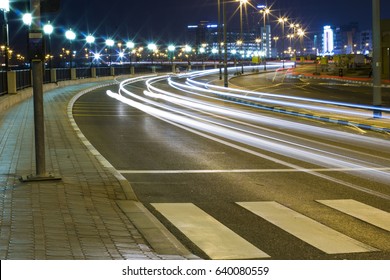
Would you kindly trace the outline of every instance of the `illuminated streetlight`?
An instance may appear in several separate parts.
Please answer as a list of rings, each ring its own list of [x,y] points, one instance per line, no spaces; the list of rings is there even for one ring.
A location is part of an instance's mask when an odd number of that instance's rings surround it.
[[[284,60],[285,46],[285,33],[284,29],[285,27],[285,23],[289,20],[285,17],[282,17],[278,19],[278,22],[281,24],[282,28],[282,60],[283,68],[285,68]]]
[[[50,24],[50,20],[47,24],[45,24],[43,28],[44,34],[48,36],[49,38],[48,50],[49,54],[48,58],[49,60],[49,68],[52,68],[52,58],[50,54],[51,52],[51,35],[54,29],[54,27]]]
[[[75,32],[72,31],[72,29],[70,29],[66,31],[65,34],[66,39],[68,39],[70,43],[70,68],[72,68],[73,51],[72,50],[72,41],[76,39],[76,35]]]
[[[25,13],[24,15],[23,13],[22,19],[23,23],[28,26],[31,26],[32,22],[32,14],[30,13]]]
[[[263,52],[265,53],[264,60],[264,70],[266,70],[266,62],[267,54],[269,53],[268,49],[267,44],[269,44],[268,39],[267,41],[268,33],[266,27],[266,19],[268,15],[269,14],[271,13],[270,9],[264,5],[262,5],[256,6],[261,9],[259,13],[263,14],[264,26],[263,35],[262,33],[263,41]],[[265,37],[264,35],[265,32]]]
[[[149,43],[147,47],[148,49],[152,54],[151,55],[151,59],[153,65],[154,62],[153,60],[154,56],[154,51],[155,53],[157,49],[157,45],[153,43]]]
[[[110,67],[112,63],[111,53],[111,49],[114,45],[115,44],[114,40],[110,39],[106,39],[105,43],[109,48],[109,63]]]
[[[89,36],[86,36],[86,42],[89,44],[91,44],[95,42],[95,37],[91,35],[87,35]]]
[[[0,10],[3,10],[5,12],[9,12],[10,8],[9,4],[9,0],[0,0]]]

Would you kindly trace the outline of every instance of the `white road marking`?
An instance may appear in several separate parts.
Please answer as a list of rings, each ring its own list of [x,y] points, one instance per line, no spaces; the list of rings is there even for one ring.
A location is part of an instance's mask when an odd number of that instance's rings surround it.
[[[204,170],[198,169],[200,170],[118,170],[119,173],[126,174],[184,174],[189,173],[187,174],[206,173],[270,173],[289,172],[293,173],[300,172],[335,172],[358,171],[390,171],[390,168],[387,167],[383,168],[375,168],[364,167],[360,168],[328,168],[308,169],[304,168],[296,169],[290,169],[286,168],[282,169],[235,169],[217,170],[219,169]]]
[[[357,201],[350,199],[342,199],[338,200],[316,200],[320,203],[349,215],[385,230],[390,231],[390,213],[373,207]]]
[[[268,258],[269,256],[222,224],[192,203],[152,203],[153,206],[184,234],[212,259],[249,259]]]
[[[351,238],[324,225],[314,220],[273,201],[269,201],[265,202],[242,202],[236,203],[239,205],[275,225],[298,238],[311,245],[328,254],[354,253],[363,252],[377,251],[377,249]]]

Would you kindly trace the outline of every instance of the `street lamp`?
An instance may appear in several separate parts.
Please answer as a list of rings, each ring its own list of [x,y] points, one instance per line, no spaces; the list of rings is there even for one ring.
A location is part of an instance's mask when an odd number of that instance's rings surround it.
[[[242,5],[247,3],[249,1],[247,0],[235,0],[240,2],[239,9],[240,7],[240,37],[239,42],[242,42],[239,44],[240,46],[241,51],[243,47],[243,18]],[[241,62],[242,66],[241,71],[242,75],[244,73],[243,62]]]
[[[9,42],[8,27],[8,23],[7,12],[9,12],[10,8],[9,4],[9,0],[0,0],[0,10],[3,11],[4,22],[2,28],[3,29],[2,31],[4,38],[1,38],[4,40],[5,44],[5,49],[4,47],[5,53],[5,62],[6,70],[8,70],[9,64]]]
[[[24,15],[23,13],[22,19],[23,23],[27,26],[31,26],[32,22],[32,14],[30,13],[25,13]]]
[[[154,53],[157,49],[157,45],[153,43],[149,43],[147,47],[150,52],[153,54],[151,56],[152,66],[154,62],[153,61]]]
[[[281,24],[282,28],[282,60],[283,68],[285,68],[284,56],[285,48],[285,34],[284,30],[285,24],[286,23],[288,19],[286,17],[282,17],[278,19],[278,22]]]
[[[51,26],[50,20],[48,23],[43,26],[43,28],[44,34],[48,36],[49,38],[48,50],[49,54],[49,68],[52,68],[52,59],[50,53],[51,55],[51,33],[52,35],[54,28],[52,24]]]
[[[133,50],[135,46],[135,43],[131,41],[128,41],[126,44],[126,48],[128,48],[130,50],[129,53],[130,66],[132,66],[132,56]]]
[[[89,53],[90,59],[91,64],[90,65],[92,68],[93,60],[91,48],[92,44],[95,42],[95,38],[94,36],[90,34],[91,35],[86,36],[86,41],[89,45],[90,49]]]
[[[263,14],[264,25],[263,34],[262,32],[263,42],[263,52],[265,53],[264,58],[264,70],[266,70],[266,60],[268,52],[268,49],[267,44],[269,44],[268,39],[267,41],[268,33],[266,27],[266,19],[268,15],[269,13],[270,15],[270,9],[267,7],[263,5],[256,6],[261,9],[260,12],[261,13]],[[264,35],[265,32],[265,37]]]
[[[72,31],[72,29],[70,29],[66,31],[65,34],[66,39],[68,39],[70,43],[70,68],[72,68],[73,51],[72,50],[72,41],[75,40],[76,36],[75,32]]]
[[[171,64],[173,65],[173,62],[174,52],[176,48],[174,45],[169,45],[167,49],[168,49],[171,60]]]
[[[114,40],[110,39],[107,39],[105,42],[106,46],[108,46],[109,50],[109,63],[110,67],[112,63],[111,54],[111,49],[114,45],[115,44]]]

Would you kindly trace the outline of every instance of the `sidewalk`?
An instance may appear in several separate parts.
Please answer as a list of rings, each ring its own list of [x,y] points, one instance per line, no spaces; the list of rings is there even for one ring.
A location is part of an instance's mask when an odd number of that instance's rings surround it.
[[[44,94],[46,146],[46,170],[60,176],[61,180],[22,183],[18,178],[35,173],[33,103],[31,98],[0,114],[0,259],[20,259],[24,260],[37,259],[58,259],[62,260],[83,259],[135,259],[139,260],[148,259],[192,259],[197,258],[179,243],[136,199],[128,182],[123,180],[113,171],[111,165],[103,166],[99,160],[99,155],[91,153],[77,135],[67,115],[67,106],[72,97],[79,92],[91,87],[105,84],[108,82],[96,82],[54,89]]]

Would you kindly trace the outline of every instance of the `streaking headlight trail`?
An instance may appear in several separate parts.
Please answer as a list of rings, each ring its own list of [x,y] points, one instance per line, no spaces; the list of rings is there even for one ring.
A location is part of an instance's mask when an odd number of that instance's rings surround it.
[[[304,131],[310,131],[315,135],[336,139],[349,140],[356,144],[364,146],[364,142],[371,143],[376,140],[378,148],[389,150],[388,141],[368,137],[360,135],[353,135],[353,140],[349,133],[288,121],[238,109],[239,107],[229,108],[220,104],[222,100],[217,97],[221,94],[240,94],[240,98],[246,97],[247,91],[221,89],[204,83],[192,83],[192,78],[188,74],[179,76],[186,82],[182,83],[175,80],[170,76],[146,76],[129,79],[120,83],[118,93],[107,91],[109,96],[162,120],[202,136],[283,165],[289,168],[298,170],[366,192],[375,193],[375,192],[309,169],[276,158],[260,151],[265,151],[306,162],[317,166],[348,173],[388,185],[390,181],[390,162],[385,158],[376,158],[375,164],[371,163],[370,157],[375,157],[363,153],[350,156],[335,152],[326,145],[321,145],[309,140],[299,139],[295,136],[287,138],[287,133],[283,134],[261,126],[263,124],[281,127],[295,128]],[[126,86],[138,82],[145,83],[145,89],[142,96],[129,91]],[[256,93],[262,96],[259,101],[269,94],[261,93]],[[295,98],[294,101],[308,101]],[[244,148],[245,146],[254,148],[255,150]],[[193,74],[198,77],[203,73]],[[378,160],[384,163],[378,165]],[[215,103],[215,99],[219,100],[219,103]],[[385,194],[380,194],[382,198]]]

